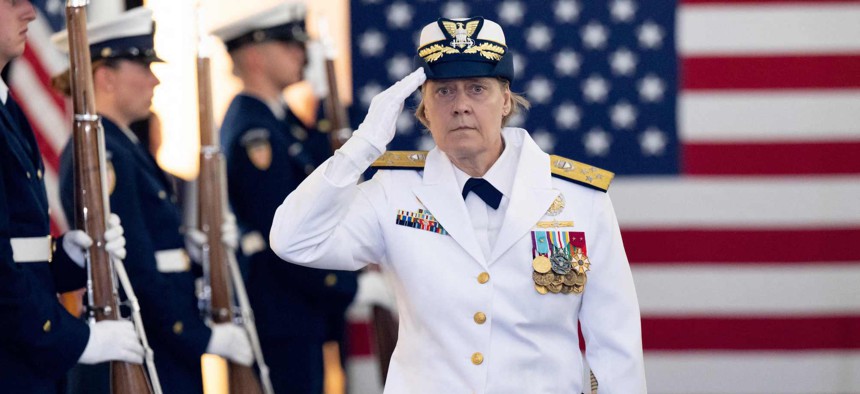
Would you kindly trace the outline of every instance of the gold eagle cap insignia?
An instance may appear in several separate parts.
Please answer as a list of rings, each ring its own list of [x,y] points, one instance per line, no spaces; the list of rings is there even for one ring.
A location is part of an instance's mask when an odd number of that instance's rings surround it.
[[[462,22],[447,21],[442,21],[443,26],[450,36],[456,36],[458,29],[463,28]],[[476,20],[467,22],[464,29],[467,37],[472,37],[479,24],[480,21]]]

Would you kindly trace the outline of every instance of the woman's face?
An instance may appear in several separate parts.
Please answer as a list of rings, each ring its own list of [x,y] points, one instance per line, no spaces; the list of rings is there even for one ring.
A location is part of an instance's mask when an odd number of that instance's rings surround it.
[[[448,155],[455,158],[473,157],[486,152],[501,152],[502,142],[501,135],[502,117],[511,111],[511,91],[496,78],[477,78],[442,80],[428,80],[422,89],[425,114],[434,141],[439,148]]]

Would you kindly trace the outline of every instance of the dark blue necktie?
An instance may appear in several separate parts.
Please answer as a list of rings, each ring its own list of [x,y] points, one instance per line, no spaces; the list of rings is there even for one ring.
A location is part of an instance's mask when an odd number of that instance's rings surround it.
[[[464,201],[470,192],[473,192],[487,204],[494,209],[498,208],[502,198],[502,193],[487,181],[481,178],[471,178],[465,183],[462,194]]]

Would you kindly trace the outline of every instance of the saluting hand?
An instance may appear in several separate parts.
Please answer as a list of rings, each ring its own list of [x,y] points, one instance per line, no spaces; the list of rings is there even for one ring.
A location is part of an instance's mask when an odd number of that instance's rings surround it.
[[[396,121],[403,109],[405,99],[411,95],[415,90],[423,84],[426,78],[423,68],[419,68],[373,98],[366,117],[354,134],[368,141],[380,151],[384,152],[387,144],[393,139],[396,129]]]
[[[115,214],[111,214],[108,219],[107,228],[104,237],[106,243],[105,250],[110,254],[112,258],[121,260],[125,258],[127,253],[125,248],[126,240],[124,237],[124,230],[121,225],[119,216]],[[64,250],[73,262],[83,269],[85,262],[84,251],[92,245],[93,241],[91,237],[81,230],[72,230],[64,235],[62,245]]]

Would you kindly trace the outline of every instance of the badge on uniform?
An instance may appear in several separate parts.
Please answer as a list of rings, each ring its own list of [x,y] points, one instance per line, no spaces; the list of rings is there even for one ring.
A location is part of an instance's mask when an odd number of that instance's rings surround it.
[[[240,141],[245,148],[250,161],[258,170],[265,171],[270,167],[272,160],[272,148],[269,139],[269,130],[260,128],[250,130],[245,132]]]
[[[587,280],[586,272],[590,270],[590,262],[586,254],[585,236],[583,232],[532,230],[531,235],[533,246],[532,277],[534,281],[536,291],[541,294],[554,293],[571,294],[581,294],[584,290]]]
[[[420,208],[417,212],[402,210],[397,210],[396,224],[417,229],[428,231],[443,235],[448,235],[448,233],[435,218],[430,212]]]

